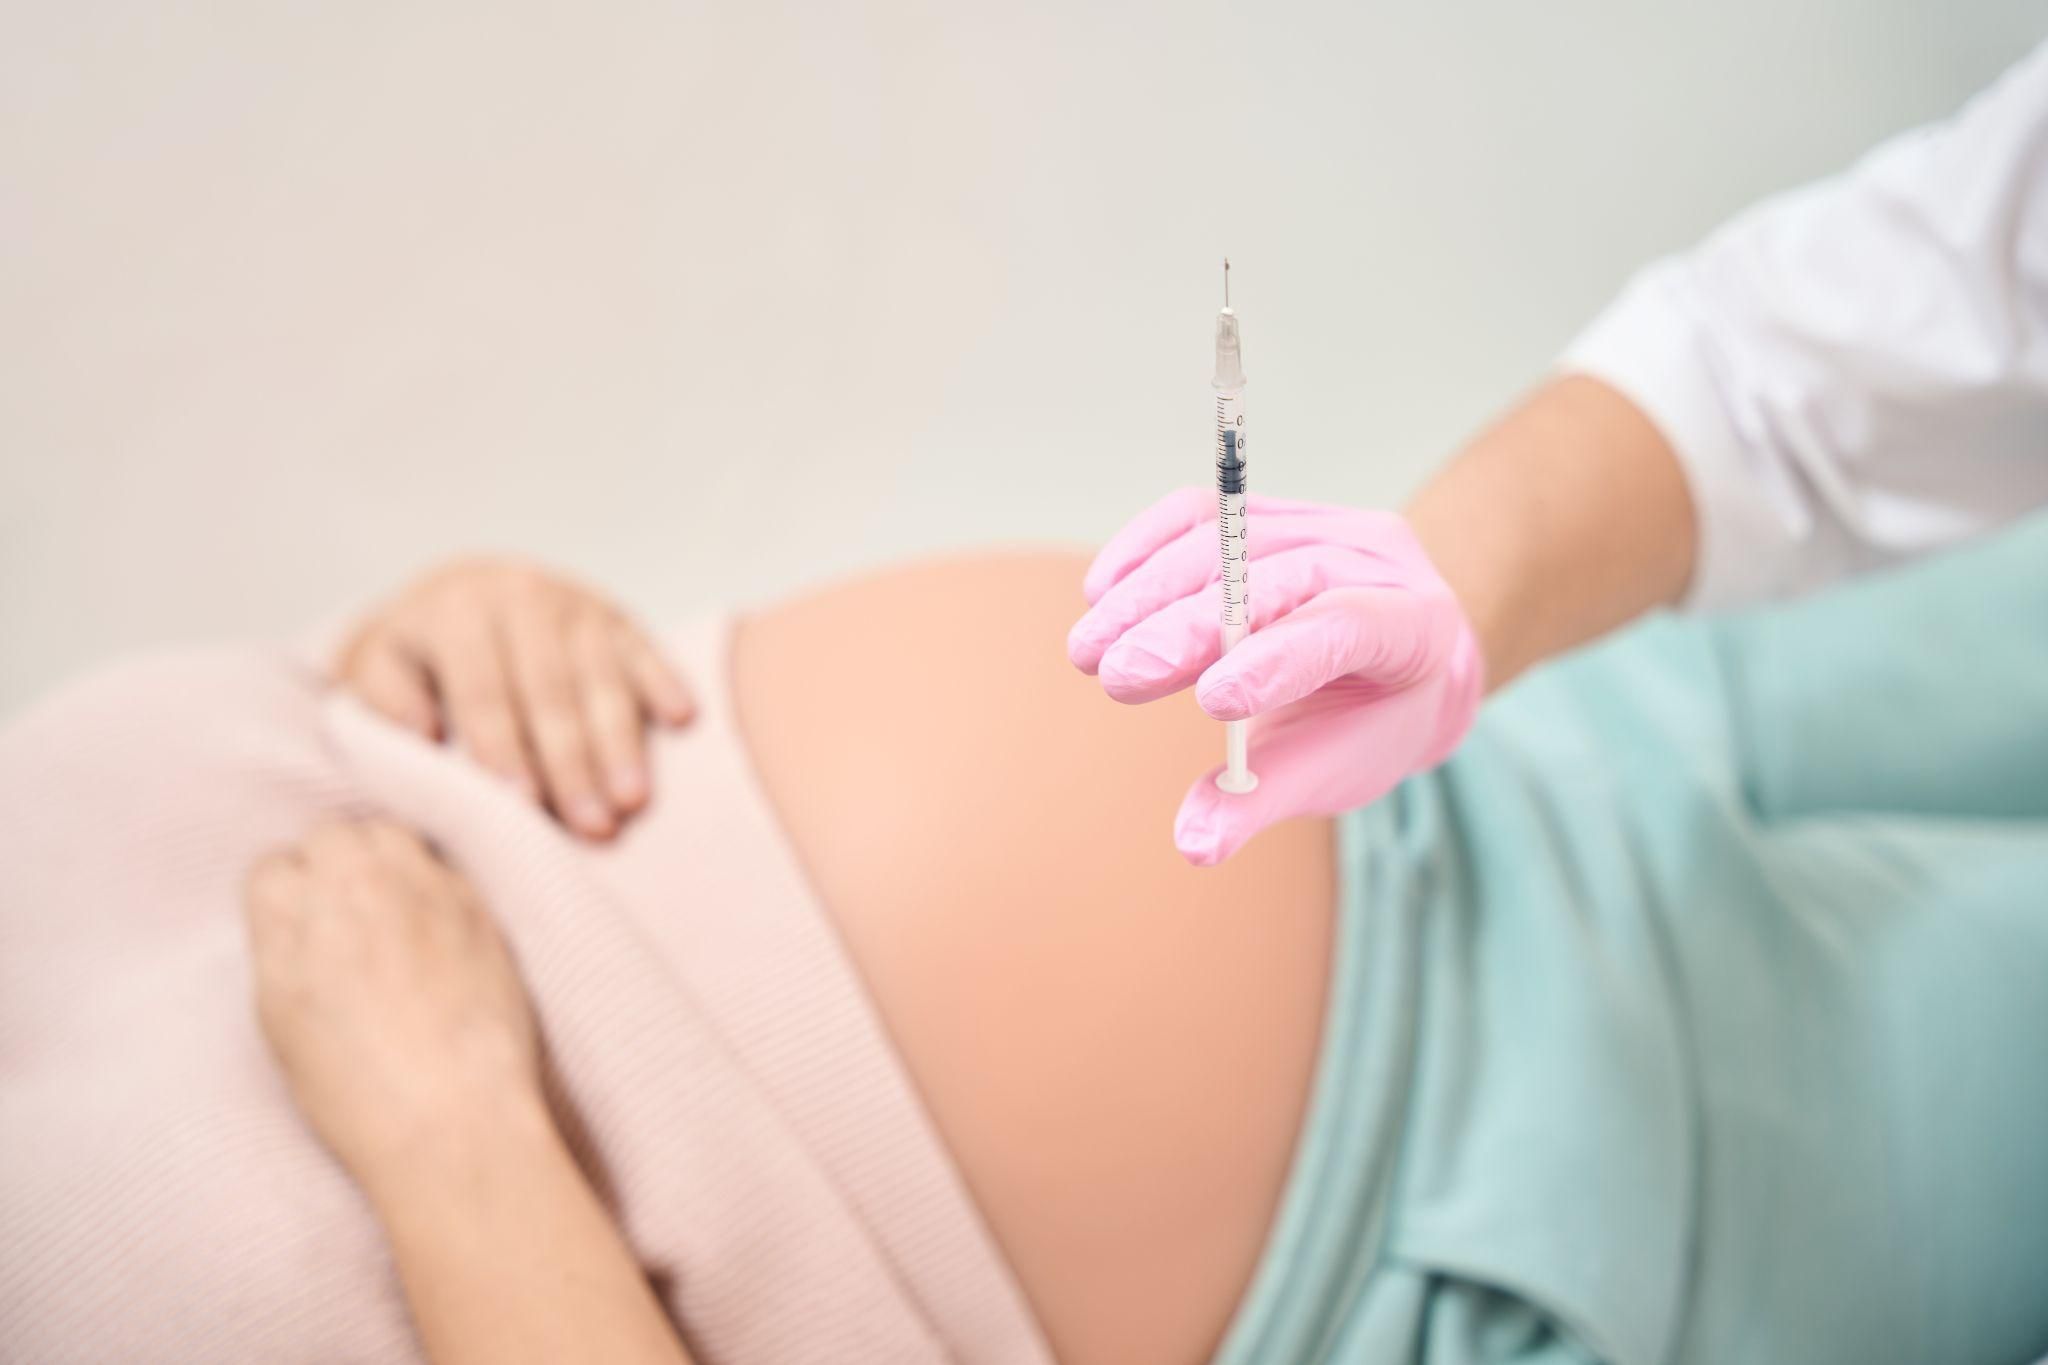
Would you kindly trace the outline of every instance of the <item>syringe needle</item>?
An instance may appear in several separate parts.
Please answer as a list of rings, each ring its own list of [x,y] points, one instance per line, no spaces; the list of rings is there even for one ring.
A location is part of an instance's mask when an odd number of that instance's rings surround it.
[[[1226,256],[1223,260],[1223,305],[1226,310],[1230,307],[1228,285],[1229,262]]]

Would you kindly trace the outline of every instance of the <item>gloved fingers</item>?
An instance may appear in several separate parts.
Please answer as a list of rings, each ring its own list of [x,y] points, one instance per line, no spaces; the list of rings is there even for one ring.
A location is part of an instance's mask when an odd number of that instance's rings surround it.
[[[1091,606],[1134,569],[1145,563],[1153,554],[1199,523],[1216,520],[1216,494],[1212,488],[1189,486],[1174,490],[1127,522],[1098,553],[1084,576],[1083,593]]]
[[[1199,778],[1187,792],[1175,821],[1175,847],[1195,866],[1211,866],[1226,860],[1261,830],[1288,818],[1335,815],[1377,801],[1415,769],[1415,751],[1439,702],[1436,687],[1412,687],[1346,712],[1343,735],[1332,734],[1329,714],[1293,714],[1252,725],[1247,764],[1259,780],[1252,792],[1232,795],[1214,785],[1220,765]]]
[[[1220,577],[1220,561],[1214,520],[1189,527],[1150,556],[1139,568],[1111,585],[1070,631],[1067,644],[1071,661],[1084,672],[1097,673],[1102,656],[1128,629],[1181,598],[1198,592]]]
[[[1098,672],[1106,694],[1119,702],[1140,703],[1155,700],[1192,685],[1221,654],[1222,583],[1213,581],[1206,588],[1170,604],[1126,631],[1100,657]]]
[[[1083,594],[1090,605],[1097,603],[1108,590],[1190,529],[1217,521],[1217,496],[1213,487],[1189,486],[1174,490],[1126,523],[1096,555],[1084,577]],[[1246,508],[1248,518],[1326,518],[1335,510],[1324,504],[1249,494]],[[1255,537],[1248,550],[1255,556],[1261,551]]]
[[[1201,674],[1221,656],[1221,584],[1213,582],[1203,590],[1172,603],[1132,627],[1105,650],[1097,668],[1107,694],[1119,701],[1133,704],[1154,700],[1193,685]],[[1371,567],[1348,547],[1314,543],[1260,559],[1250,583],[1249,619],[1252,630],[1262,630],[1327,590],[1345,584],[1355,574]]]
[[[1303,500],[1275,497],[1251,492],[1247,495],[1246,508],[1248,516],[1275,516],[1282,517],[1311,516],[1326,517],[1332,513],[1345,510],[1334,505]]]
[[[1221,558],[1214,519],[1189,526],[1178,537],[1158,549],[1145,562],[1111,585],[1069,632],[1069,657],[1083,672],[1097,673],[1104,653],[1130,629],[1174,603],[1199,592],[1220,578]],[[1267,564],[1282,554],[1318,545],[1335,554],[1358,553],[1349,547],[1329,541],[1330,511],[1303,504],[1304,513],[1315,514],[1261,516],[1250,521],[1246,551],[1253,562],[1254,582]]]
[[[1224,721],[1243,719],[1298,700],[1338,679],[1354,675],[1361,681],[1397,688],[1417,680],[1446,654],[1455,628],[1455,617],[1438,598],[1406,587],[1341,587],[1321,594],[1249,638],[1203,673],[1196,686],[1197,701],[1212,717]]]

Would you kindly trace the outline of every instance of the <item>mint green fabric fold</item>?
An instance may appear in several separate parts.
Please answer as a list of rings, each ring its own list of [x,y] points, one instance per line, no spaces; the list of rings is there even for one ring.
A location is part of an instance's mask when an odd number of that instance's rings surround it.
[[[1217,1358],[1224,1365],[1322,1361],[1656,1365],[1696,1362],[2022,1361],[2048,1351],[2048,522],[2034,522],[1991,544],[1764,614],[1712,622],[1660,620],[1530,677],[1492,705],[1453,762],[1343,821],[1339,949],[1316,1093],[1269,1252]]]

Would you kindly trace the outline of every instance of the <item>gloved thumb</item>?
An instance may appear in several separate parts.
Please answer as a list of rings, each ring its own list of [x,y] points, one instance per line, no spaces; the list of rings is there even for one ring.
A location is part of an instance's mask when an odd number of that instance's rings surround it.
[[[1327,780],[1319,770],[1317,734],[1285,720],[1254,727],[1248,754],[1249,764],[1259,783],[1250,793],[1227,794],[1214,783],[1221,765],[1199,777],[1187,792],[1175,821],[1175,847],[1195,866],[1215,866],[1231,856],[1256,834],[1276,822],[1316,810],[1319,798],[1328,800]]]
[[[1332,731],[1329,711],[1310,702],[1290,714],[1253,723],[1247,760],[1259,783],[1251,792],[1232,795],[1215,786],[1216,767],[1195,781],[1184,798],[1175,822],[1175,846],[1195,866],[1213,866],[1227,859],[1260,831],[1283,820],[1308,815],[1329,816],[1377,801],[1414,770],[1434,740],[1445,687],[1433,679],[1353,707],[1344,707],[1342,734]]]
[[[1270,776],[1262,775],[1258,787],[1248,793],[1229,795],[1216,786],[1215,778],[1222,770],[1220,765],[1196,780],[1183,800],[1174,827],[1174,843],[1184,858],[1194,866],[1215,866],[1232,855],[1255,834],[1286,816],[1281,810],[1285,792],[1277,793]]]

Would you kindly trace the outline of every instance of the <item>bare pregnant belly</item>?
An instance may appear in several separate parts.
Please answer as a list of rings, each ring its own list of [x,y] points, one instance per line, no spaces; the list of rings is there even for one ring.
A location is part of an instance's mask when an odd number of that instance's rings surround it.
[[[1221,730],[1184,695],[1135,709],[1112,702],[1065,661],[1063,636],[1080,608],[1081,559],[1041,553],[931,563],[856,582],[745,619],[735,642],[734,686],[742,729],[767,787],[936,1123],[1060,1357],[1070,1364],[1201,1361],[1214,1348],[1255,1266],[1286,1177],[1318,1046],[1335,892],[1330,822],[1302,821],[1271,830],[1220,870],[1190,869],[1171,847],[1170,826],[1185,785],[1221,755]]]

